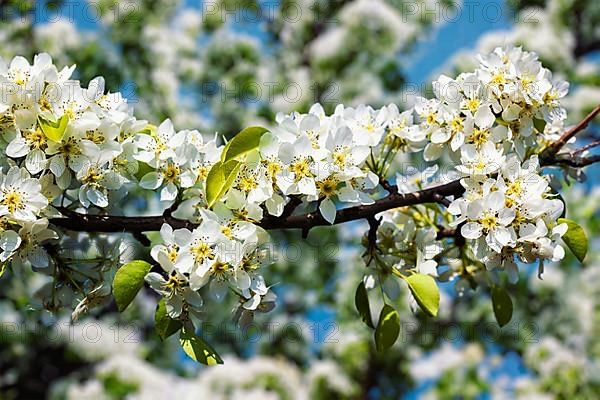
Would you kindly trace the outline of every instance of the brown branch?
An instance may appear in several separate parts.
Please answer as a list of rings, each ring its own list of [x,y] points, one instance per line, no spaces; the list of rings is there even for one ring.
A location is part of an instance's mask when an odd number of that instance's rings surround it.
[[[64,208],[58,208],[65,218],[55,218],[50,221],[55,225],[71,231],[116,232],[123,232],[136,233],[160,230],[162,224],[167,223],[176,229],[181,228],[193,229],[196,225],[188,221],[175,218],[168,214],[160,216],[138,216],[134,217],[126,216],[93,215],[83,214]],[[336,215],[335,224],[343,223],[355,220],[370,218],[381,212],[398,207],[437,202],[438,196],[459,196],[465,191],[458,180],[449,183],[410,193],[392,193],[372,204],[356,206],[339,210]],[[259,225],[265,229],[299,229],[306,231],[316,226],[325,226],[330,225],[317,211],[301,215],[293,215],[277,217],[267,216],[260,221]]]
[[[598,139],[586,145],[571,152],[571,155],[582,153],[595,147],[600,146],[600,139]]]
[[[582,168],[598,162],[600,162],[600,155],[592,155],[594,156],[585,157],[563,158],[557,158],[554,160],[554,164],[558,164],[565,165],[569,166],[573,168]]]
[[[434,200],[438,203],[442,205],[447,208],[450,204],[451,203],[446,197],[437,193],[435,194],[434,195]]]
[[[443,227],[439,227],[439,229],[436,235],[436,239],[441,240],[439,239],[447,238],[451,238],[455,237],[458,231],[455,229]]]
[[[82,214],[65,208],[58,208],[65,218],[54,218],[50,221],[58,227],[73,231],[106,232],[127,232],[139,236],[140,232],[158,231],[165,222],[175,228],[184,228],[193,229],[196,225],[188,221],[175,218],[170,214],[172,210],[168,210],[161,216],[141,216],[131,217],[127,216],[93,215]],[[427,203],[438,203],[445,206],[449,206],[449,196],[460,196],[465,191],[460,181],[456,180],[449,183],[410,193],[398,193],[398,187],[384,181],[384,186],[389,194],[385,197],[376,201],[372,204],[355,206],[338,210],[334,223],[338,224],[361,219],[372,221],[377,214],[395,208]],[[292,215],[296,207],[302,202],[297,198],[292,198],[286,206],[283,214],[279,217],[268,215],[261,220],[258,225],[267,230],[280,229],[300,229],[305,235],[313,227],[331,225],[321,215],[318,211],[299,215]],[[556,156],[561,148],[575,135],[586,127],[600,111],[600,104],[579,123],[564,133],[561,138],[552,144],[540,154],[541,164],[545,166],[563,164],[578,168],[600,161],[600,156],[596,155],[585,158],[578,157],[569,159]]]
[[[542,163],[548,165],[547,163],[552,161],[554,157],[564,146],[568,141],[578,133],[585,129],[588,125],[600,112],[600,103],[582,120],[579,123],[568,130],[556,141],[546,148],[540,155],[540,159]]]

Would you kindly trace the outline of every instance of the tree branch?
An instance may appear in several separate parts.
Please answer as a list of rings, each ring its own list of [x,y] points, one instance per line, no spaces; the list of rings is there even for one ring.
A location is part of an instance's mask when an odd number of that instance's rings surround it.
[[[555,156],[570,139],[587,127],[590,122],[600,113],[600,103],[581,121],[570,129],[565,132],[560,138],[545,149],[540,155],[540,159],[542,163],[547,163],[552,161]]]
[[[65,218],[55,218],[50,221],[55,225],[73,231],[87,231],[111,233],[122,232],[136,233],[159,230],[163,223],[167,223],[176,229],[181,228],[193,229],[196,225],[188,221],[175,218],[168,214],[160,216],[142,216],[138,217],[82,214],[65,208],[58,208]],[[356,206],[339,210],[336,215],[335,224],[372,217],[381,212],[398,207],[427,203],[437,202],[440,196],[459,196],[465,191],[458,180],[449,183],[410,193],[392,193],[386,197],[374,202],[373,204]],[[262,219],[258,225],[268,230],[277,229],[300,229],[306,231],[313,227],[330,225],[317,211],[301,215],[291,215],[278,217],[268,216]]]
[[[600,155],[595,155],[587,157],[582,157],[576,156],[572,158],[558,158],[554,160],[554,164],[558,164],[567,165],[574,168],[581,168],[595,163],[600,162]]]
[[[600,139],[598,139],[586,145],[571,152],[571,155],[575,155],[581,153],[582,153],[595,147],[596,147],[600,146]]]
[[[124,216],[83,214],[64,208],[58,208],[65,217],[51,219],[52,223],[58,227],[73,231],[100,232],[106,233],[127,232],[139,236],[141,232],[158,231],[165,222],[176,229],[181,228],[194,229],[197,225],[185,220],[178,219],[173,217],[170,209],[160,216],[138,216],[134,217]],[[389,194],[385,197],[367,205],[361,205],[338,210],[336,216],[334,224],[338,224],[361,219],[373,220],[374,216],[384,211],[400,207],[429,203],[438,203],[448,207],[450,201],[446,197],[463,195],[464,189],[459,180],[410,193],[400,193],[397,186],[384,182],[384,186]],[[279,217],[267,215],[257,224],[266,230],[281,229],[300,229],[305,234],[313,227],[331,225],[321,215],[318,211],[299,215],[292,215],[293,211],[300,203],[299,199],[293,197],[286,206],[283,214]],[[561,138],[549,146],[540,154],[541,164],[545,166],[560,164],[565,164],[573,167],[580,168],[600,161],[600,156],[596,155],[585,158],[578,157],[569,159],[557,157],[557,153],[571,138],[584,129],[600,111],[600,104],[579,123],[564,133]]]

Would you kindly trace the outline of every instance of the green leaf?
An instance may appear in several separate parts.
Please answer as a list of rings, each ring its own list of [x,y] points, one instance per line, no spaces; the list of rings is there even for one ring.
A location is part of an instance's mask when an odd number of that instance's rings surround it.
[[[371,328],[375,328],[374,327],[372,320],[369,302],[368,295],[366,288],[363,281],[361,281],[357,288],[355,296],[355,305],[358,312],[361,317],[362,321]]]
[[[143,129],[138,132],[138,133],[143,134],[147,134],[152,135],[156,133],[157,131],[157,126],[152,124],[147,124]]]
[[[491,293],[492,299],[492,304],[495,317],[500,327],[502,327],[509,323],[512,317],[513,309],[513,304],[511,299],[508,293],[505,289],[500,287],[494,286]]]
[[[376,347],[377,351],[382,351],[391,347],[396,341],[400,331],[399,316],[395,309],[387,304],[385,304],[381,311],[377,327],[374,334]]]
[[[69,120],[68,115],[65,114],[55,122],[48,121],[40,117],[37,119],[41,129],[47,138],[54,142],[60,143],[65,133]]]
[[[215,163],[208,174],[206,184],[206,192],[208,207],[212,207],[215,203],[224,196],[231,186],[236,178],[242,164],[235,160],[231,160],[225,163],[219,162]]]
[[[255,126],[253,127],[249,127],[242,130],[229,141],[223,150],[221,158],[221,162],[224,164],[231,160],[235,159],[257,148],[258,148],[262,135],[268,131],[266,128]]]
[[[133,300],[143,285],[144,283],[144,278],[148,273],[152,266],[147,262],[140,260],[136,260],[122,266],[116,273],[113,283],[113,295],[117,304],[118,311],[120,312],[124,311]]]
[[[187,329],[182,329],[180,336],[180,344],[187,355],[195,361],[208,365],[223,364],[223,360],[221,358],[210,345],[194,334]]]
[[[414,274],[405,278],[406,281],[413,296],[420,307],[427,315],[434,317],[436,316],[439,308],[440,295],[439,290],[435,281],[434,278],[429,275],[419,274]]]
[[[587,253],[588,247],[588,239],[585,232],[582,227],[575,222],[571,220],[563,218],[559,218],[557,223],[566,223],[568,227],[568,230],[562,238],[571,251],[580,262],[583,262]]]
[[[138,170],[135,174],[136,179],[139,181],[141,180],[143,176],[150,172],[155,171],[155,168],[152,167],[146,163],[141,161],[138,161]]]
[[[545,129],[546,123],[547,122],[542,119],[534,118],[533,121],[534,126],[539,133],[543,133]]]
[[[154,318],[155,320],[155,328],[162,341],[166,339],[181,329],[183,325],[181,321],[172,319],[167,315],[165,299],[163,297],[158,304],[156,310]]]

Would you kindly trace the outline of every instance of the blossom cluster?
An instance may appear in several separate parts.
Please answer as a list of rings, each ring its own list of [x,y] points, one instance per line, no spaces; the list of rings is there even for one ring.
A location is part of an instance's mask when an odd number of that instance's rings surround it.
[[[479,57],[479,66],[474,72],[462,73],[454,79],[442,75],[433,83],[434,99],[417,98],[413,109],[403,113],[410,122],[399,136],[407,143],[420,143],[425,161],[434,161],[446,156],[451,160],[465,190],[464,195],[454,198],[447,211],[456,217],[449,225],[456,228],[469,243],[475,254],[474,261],[485,264],[488,269],[505,269],[513,283],[519,278],[515,255],[521,262],[532,263],[539,259],[541,272],[544,260],[558,261],[564,257],[564,251],[558,240],[567,232],[567,224],[557,224],[557,219],[563,214],[564,204],[551,189],[548,178],[541,175],[537,152],[556,138],[564,124],[566,113],[558,101],[567,93],[568,85],[565,81],[553,81],[551,72],[542,66],[536,55],[517,48],[498,48],[488,55]],[[405,215],[383,219],[385,234],[378,239],[386,249],[399,248],[428,210],[422,206],[418,216],[407,223]],[[423,269],[435,276],[435,259],[428,263],[429,268],[418,267],[428,259],[423,257],[427,244],[422,241],[426,234],[416,236],[409,244],[414,250],[401,252],[402,259],[396,266],[411,264],[419,271]],[[419,189],[413,184],[405,185],[406,177],[397,176],[400,189],[406,186],[412,191]],[[416,176],[426,183],[432,174],[429,168]]]
[[[126,179],[118,171],[123,164],[115,162],[127,146],[124,136],[145,126],[146,121],[136,121],[121,95],[104,93],[104,79],[95,78],[87,88],[82,88],[78,82],[70,79],[75,66],[58,70],[49,55],[44,53],[36,56],[32,66],[24,57],[16,57],[8,64],[0,61],[0,123],[3,154],[0,164],[2,230],[0,234],[1,262],[25,263],[37,268],[47,268],[51,261],[41,244],[47,240],[59,238],[57,232],[49,228],[49,219],[60,215],[54,206],[78,202],[85,207],[91,205],[108,206],[108,190],[118,190]]]
[[[465,196],[456,199],[447,210],[458,217],[452,222],[454,226],[461,226],[460,231],[463,237],[473,240],[473,248],[478,260],[482,261],[488,269],[501,268],[506,270],[510,281],[514,283],[518,280],[518,270],[515,261],[515,255],[522,262],[531,263],[539,259],[541,273],[544,260],[559,261],[564,257],[564,250],[558,240],[567,232],[567,223],[557,224],[557,220],[562,214],[565,205],[551,193],[548,180],[538,174],[538,156],[533,156],[521,165],[517,157],[513,155],[502,167],[497,177],[478,180],[467,178],[462,181],[466,191]]]
[[[564,252],[558,241],[567,228],[556,223],[565,205],[553,196],[547,179],[540,175],[537,154],[563,126],[566,114],[559,102],[569,86],[564,82],[555,82],[534,54],[515,48],[499,49],[480,59],[479,69],[452,79],[443,75],[433,83],[435,99],[418,98],[414,107],[402,112],[393,104],[375,110],[371,106],[339,107],[330,115],[317,103],[306,113],[278,114],[273,127],[262,130],[256,146],[237,158],[232,180],[215,199],[209,199],[208,178],[212,170],[225,162],[227,145],[220,144],[217,136],[207,138],[197,130],[176,130],[169,119],[156,126],[135,118],[131,107],[119,93],[105,93],[103,78],[96,78],[85,88],[71,78],[74,66],[58,70],[47,53],[36,56],[32,66],[21,56],[0,68],[0,106],[4,154],[0,179],[1,261],[25,261],[39,269],[53,264],[45,243],[59,239],[58,230],[48,226],[66,208],[84,213],[101,214],[111,211],[130,191],[143,189],[160,192],[160,200],[169,204],[169,216],[188,221],[194,229],[175,229],[166,223],[161,229],[161,241],[152,248],[151,255],[164,271],[146,275],[149,285],[166,298],[168,314],[174,318],[197,313],[203,305],[199,290],[208,284],[209,291],[219,300],[229,289],[241,299],[236,317],[245,322],[257,311],[269,311],[275,300],[259,271],[265,259],[262,247],[267,237],[259,225],[266,213],[277,218],[300,204],[317,209],[324,219],[333,225],[339,207],[373,204],[388,185],[388,170],[396,159],[422,152],[424,161],[451,160],[466,194],[454,198],[447,211],[420,206],[386,213],[377,238],[388,251],[378,262],[392,266],[401,276],[408,270],[436,276],[443,247],[439,231],[445,224],[456,228],[474,250],[475,261],[507,270],[513,280],[517,277],[516,257],[525,262],[562,259]],[[397,191],[415,191],[433,184],[427,180],[397,176]],[[429,167],[425,175],[436,175],[437,169]]]
[[[497,49],[489,55],[479,58],[480,66],[472,73],[462,73],[454,81],[442,76],[434,85],[437,98],[444,105],[443,119],[446,123],[438,124],[439,118],[433,117],[434,123],[423,122],[433,127],[429,154],[435,154],[441,143],[450,143],[450,156],[461,160],[456,169],[465,176],[461,181],[466,193],[450,205],[448,212],[459,217],[452,224],[459,226],[463,237],[472,240],[477,259],[489,268],[502,267],[508,271],[512,282],[518,278],[514,255],[524,262],[562,259],[565,253],[557,240],[568,230],[565,224],[557,225],[557,220],[563,212],[565,205],[552,194],[547,178],[541,176],[536,150],[548,144],[557,127],[562,127],[567,114],[558,101],[567,94],[568,82],[553,81],[551,72],[543,66],[534,53],[525,52],[520,48]],[[454,130],[455,126],[463,126],[461,130]]]

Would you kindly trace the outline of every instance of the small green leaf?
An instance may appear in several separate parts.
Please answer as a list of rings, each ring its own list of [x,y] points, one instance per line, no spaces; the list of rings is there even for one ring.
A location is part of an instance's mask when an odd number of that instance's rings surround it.
[[[547,122],[542,119],[534,118],[533,121],[534,126],[539,133],[543,133],[545,129],[546,123]]]
[[[157,131],[157,126],[152,124],[147,124],[143,129],[138,132],[138,133],[143,134],[147,134],[152,135],[156,133]]]
[[[223,361],[211,346],[193,333],[186,329],[182,329],[180,336],[180,344],[187,355],[195,361],[208,365],[223,364]]]
[[[413,296],[420,307],[427,315],[434,317],[436,316],[438,311],[440,298],[439,290],[435,281],[434,278],[429,275],[419,274],[414,274],[405,278],[406,281]]]
[[[148,273],[152,266],[147,262],[140,260],[135,260],[120,267],[115,276],[113,283],[113,295],[117,304],[118,311],[120,312],[124,311],[133,300],[143,285],[144,283],[144,278]]]
[[[140,161],[138,161],[138,170],[135,174],[136,179],[139,181],[147,174],[150,172],[155,171],[155,168],[153,168],[149,165],[147,163]]]
[[[571,220],[563,218],[559,218],[557,223],[566,223],[568,227],[568,230],[562,238],[571,251],[580,262],[583,262],[587,253],[588,247],[588,239],[585,232],[582,227],[575,222]]]
[[[54,142],[60,143],[64,135],[69,121],[69,117],[65,114],[55,122],[46,120],[42,118],[38,118],[38,122],[41,129],[47,138]]]
[[[234,160],[231,160],[225,163],[219,162],[215,163],[208,174],[206,184],[206,194],[208,206],[210,208],[220,199],[224,196],[231,186],[236,178],[242,164]]]
[[[369,302],[368,295],[366,288],[363,281],[361,281],[357,288],[355,296],[355,305],[358,312],[361,317],[362,321],[371,328],[375,328],[374,327],[372,320]]]
[[[374,334],[377,351],[382,351],[391,347],[397,339],[400,329],[399,316],[396,310],[388,304],[385,304],[381,311],[377,327]]]
[[[507,291],[503,288],[497,286],[493,286],[491,294],[492,298],[492,304],[495,317],[500,327],[502,327],[509,323],[512,317],[513,309],[513,304],[511,299]]]
[[[222,154],[221,161],[224,164],[257,148],[258,148],[262,135],[268,131],[266,128],[255,126],[253,127],[249,127],[242,130],[229,141],[223,150]]]
[[[166,303],[163,297],[158,304],[156,310],[154,320],[155,318],[155,328],[161,340],[164,340],[172,335],[181,329],[183,325],[181,321],[170,318],[167,314],[166,307]]]

